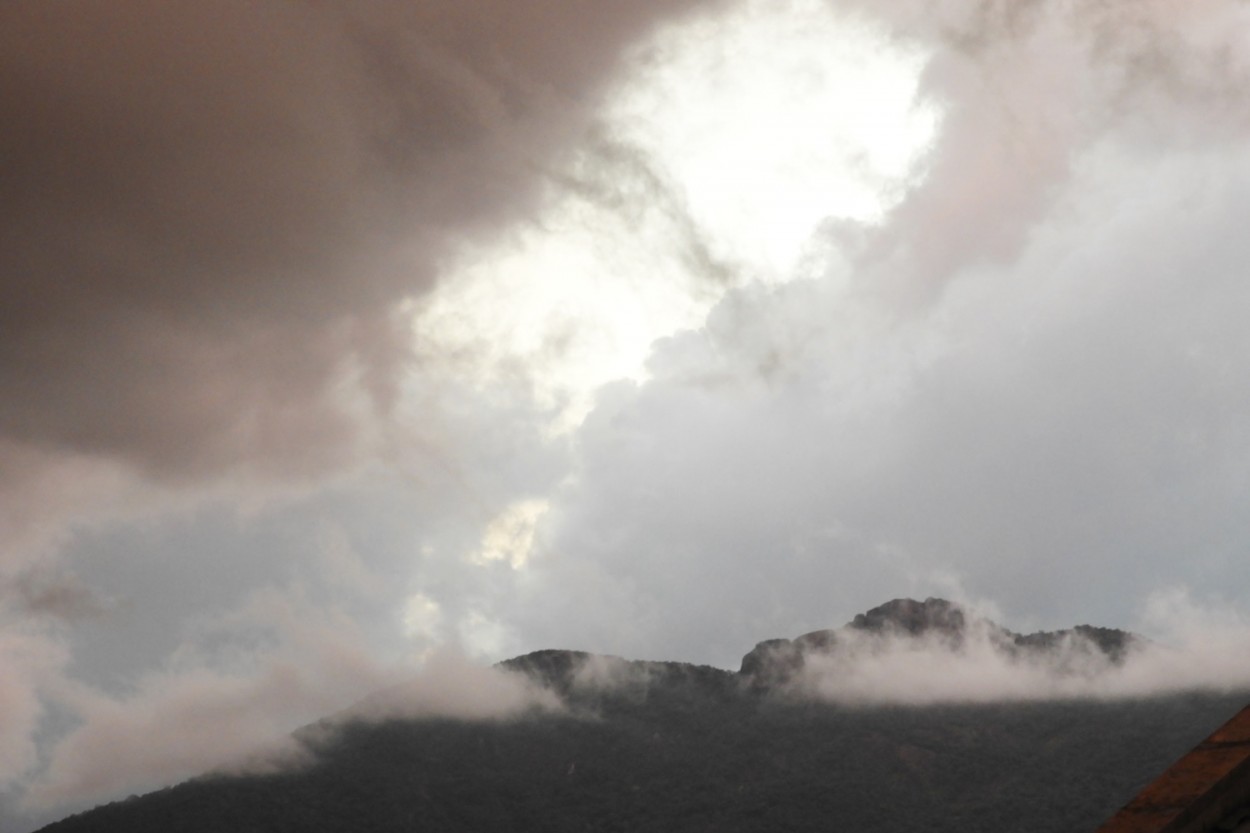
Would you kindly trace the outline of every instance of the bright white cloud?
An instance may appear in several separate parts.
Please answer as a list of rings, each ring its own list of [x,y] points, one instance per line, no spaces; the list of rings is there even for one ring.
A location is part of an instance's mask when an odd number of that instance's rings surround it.
[[[529,499],[514,502],[488,524],[483,535],[480,549],[471,556],[471,560],[479,564],[501,561],[516,569],[524,567],[534,547],[538,524],[550,507],[549,500]]]
[[[902,194],[901,182],[932,135],[938,117],[935,107],[917,100],[917,85],[923,58],[918,49],[902,47],[872,20],[843,12],[819,0],[745,0],[728,13],[665,29],[655,40],[635,49],[634,73],[609,104],[609,121],[667,172],[681,190],[694,220],[708,234],[714,253],[744,265],[753,276],[772,281],[791,280],[812,234],[824,220],[836,219],[875,220]]]
[[[405,602],[403,614],[403,624],[405,633],[410,637],[426,640],[436,637],[443,622],[443,611],[437,601],[422,593],[416,593],[409,597]]]
[[[1036,7],[1016,18],[1003,9],[952,3],[935,19],[916,6],[913,32],[935,48],[922,88],[946,109],[925,164],[927,176],[851,248],[852,275],[732,289],[713,310],[703,328],[674,336],[653,350],[646,381],[606,388],[579,434],[575,475],[553,500],[544,536],[553,556],[532,561],[533,587],[579,586],[582,594],[529,596],[515,617],[538,644],[558,643],[565,622],[577,622],[583,644],[629,656],[701,657],[726,665],[753,639],[826,626],[899,592],[941,595],[935,575],[1050,629],[1082,621],[1126,625],[1140,601],[1160,586],[1192,580],[1219,599],[1250,577],[1245,555],[1249,400],[1237,381],[1250,362],[1246,327],[1245,236],[1237,230],[1250,197],[1244,141],[1250,110],[1230,114],[1224,92],[1243,83],[1238,60],[1206,60],[1212,27],[1196,23],[1156,43],[1148,35],[1176,22],[1162,8],[1115,4],[1108,20],[1080,10]],[[1179,95],[1170,66],[1185,66],[1185,83],[1208,93]],[[1157,60],[1126,80],[1126,66],[1154,48]],[[1232,7],[1214,3],[1206,13],[1231,23]]]
[[[557,411],[556,429],[571,430],[586,416],[594,389],[617,378],[645,379],[645,361],[655,340],[699,325],[727,288],[754,280],[790,281],[805,256],[808,270],[823,269],[827,246],[813,235],[826,220],[875,220],[902,195],[912,166],[936,127],[935,109],[916,100],[921,55],[888,40],[883,31],[860,18],[838,14],[824,3],[796,0],[779,3],[747,0],[722,13],[671,26],[635,49],[619,84],[608,92],[593,141],[569,154],[538,220],[488,241],[476,240],[448,264],[449,280],[415,311],[414,330],[429,360],[474,373],[483,384],[506,385],[522,376],[540,402]]]

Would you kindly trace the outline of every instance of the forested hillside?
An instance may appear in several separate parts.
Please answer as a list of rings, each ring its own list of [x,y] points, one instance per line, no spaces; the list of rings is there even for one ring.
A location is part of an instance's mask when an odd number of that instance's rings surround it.
[[[468,722],[439,719],[350,724],[319,748],[317,762],[304,770],[266,776],[208,777],[85,813],[45,828],[50,833],[218,833],[245,831],[604,831],[915,831],[1055,833],[1092,829],[1150,779],[1244,704],[1249,695],[1199,695],[1114,702],[1052,702],[1004,705],[861,708],[782,702],[741,693],[709,671],[662,681],[633,694],[597,696],[595,712],[557,716],[539,715],[509,722]]]
[[[569,651],[538,651],[500,665],[559,696],[560,709],[539,708],[506,720],[384,719],[353,709],[296,733],[311,753],[303,766],[265,775],[212,775],[80,814],[45,828],[46,833],[238,833],[242,831],[411,831],[481,833],[527,831],[827,831],[993,833],[1067,833],[1093,829],[1149,781],[1243,706],[1250,692],[1177,694],[1113,699],[1089,697],[912,706],[835,703],[796,683],[809,663],[888,644],[871,640],[924,639],[959,657],[972,626],[957,607],[932,598],[923,603],[900,599],[863,614],[843,629],[763,642],[747,655],[739,672],[679,663],[632,662]],[[1139,639],[1127,633],[1089,627],[1024,636],[990,625],[977,632],[1013,663],[1049,662],[1056,675],[1120,668]],[[1094,652],[1100,665],[1073,666],[1060,651]]]

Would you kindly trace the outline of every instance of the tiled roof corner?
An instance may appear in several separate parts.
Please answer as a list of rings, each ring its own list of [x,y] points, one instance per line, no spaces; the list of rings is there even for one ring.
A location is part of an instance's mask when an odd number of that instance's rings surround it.
[[[1204,833],[1242,829],[1242,820],[1234,817],[1250,804],[1250,707],[1249,705],[1174,764],[1114,815],[1095,833]]]

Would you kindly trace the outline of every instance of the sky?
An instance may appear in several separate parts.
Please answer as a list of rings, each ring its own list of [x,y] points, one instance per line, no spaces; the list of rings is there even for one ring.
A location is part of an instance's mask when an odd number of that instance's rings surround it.
[[[415,674],[471,682],[484,664],[545,647],[733,667],[757,641],[831,627],[896,596],[957,598],[1018,632],[1084,623],[1133,629],[1165,644],[1249,645],[1250,366],[1250,237],[1250,48],[1246,7],[1232,0],[1067,2],[862,0],[456,0],[199,2],[9,0],[0,6],[0,647],[0,827],[20,830],[86,805],[180,780]]]

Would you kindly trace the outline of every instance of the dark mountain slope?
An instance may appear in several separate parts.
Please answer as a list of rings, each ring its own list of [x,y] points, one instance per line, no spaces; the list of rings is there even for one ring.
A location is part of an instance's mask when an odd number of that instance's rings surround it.
[[[45,828],[46,833],[215,833],[219,831],[598,831],[931,831],[1048,833],[1091,830],[1165,767],[1243,705],[1249,694],[1176,696],[1111,702],[1075,701],[928,707],[837,707],[744,684],[741,674],[687,664],[629,662],[564,651],[543,651],[508,661],[502,667],[540,679],[562,694],[570,708],[562,714],[537,713],[511,721],[469,722],[440,719],[343,723],[335,733],[307,732],[316,761],[302,770],[263,776],[210,776],[85,813]]]

